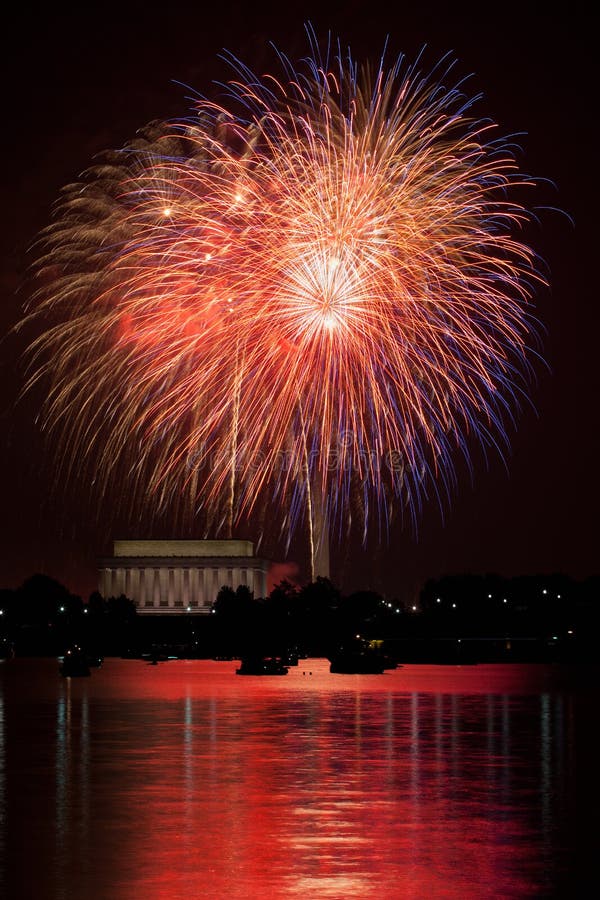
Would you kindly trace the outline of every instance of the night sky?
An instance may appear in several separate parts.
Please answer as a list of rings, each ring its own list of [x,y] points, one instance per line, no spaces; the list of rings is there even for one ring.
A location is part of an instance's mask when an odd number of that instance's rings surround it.
[[[67,492],[59,484],[36,420],[36,398],[16,401],[23,381],[24,335],[10,332],[27,297],[24,283],[34,236],[46,223],[61,186],[77,177],[98,151],[120,147],[151,119],[182,116],[189,108],[183,83],[210,95],[212,79],[227,77],[227,68],[216,57],[225,46],[258,71],[273,67],[270,39],[296,59],[306,52],[303,22],[310,19],[321,36],[329,28],[351,46],[355,58],[377,60],[388,32],[391,50],[413,58],[426,43],[426,60],[432,65],[448,50],[457,55],[459,75],[472,74],[469,92],[485,94],[476,111],[496,119],[504,133],[522,133],[521,170],[549,180],[531,194],[530,204],[560,208],[570,216],[544,211],[526,236],[548,264],[551,289],[538,291],[535,313],[543,324],[542,353],[548,365],[538,365],[530,396],[534,407],[521,410],[507,463],[474,452],[475,478],[460,470],[456,494],[442,516],[435,501],[425,503],[417,537],[409,527],[393,526],[389,546],[380,543],[375,529],[365,552],[358,542],[333,551],[332,576],[347,589],[366,585],[408,596],[428,577],[467,571],[509,575],[561,571],[579,578],[597,572],[598,462],[598,309],[595,272],[597,253],[590,248],[595,162],[592,152],[596,101],[592,94],[592,28],[569,3],[561,17],[537,11],[538,4],[414,4],[381,2],[238,4],[225,2],[210,5],[169,3],[159,13],[153,3],[91,4],[74,13],[52,6],[42,13],[17,12],[6,26],[3,59],[4,171],[1,288],[0,399],[2,524],[0,586],[15,586],[34,571],[46,572],[86,595],[95,585],[95,557],[110,550],[111,537],[188,537],[194,534],[170,534],[168,521],[126,526],[111,522],[110,509],[97,510],[86,483]],[[289,555],[307,575],[305,541],[300,536]],[[265,554],[281,561],[284,549],[268,539]]]

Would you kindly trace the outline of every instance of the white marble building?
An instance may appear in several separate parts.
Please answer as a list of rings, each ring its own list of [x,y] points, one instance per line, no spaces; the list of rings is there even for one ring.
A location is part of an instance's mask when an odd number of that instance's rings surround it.
[[[253,555],[253,545],[250,541],[220,540],[216,541],[114,541],[113,557],[102,559],[99,564],[99,591],[105,598],[124,594],[136,603],[138,614],[160,614],[209,613],[220,588],[226,585],[234,589],[245,584],[257,597],[266,596],[268,562]]]

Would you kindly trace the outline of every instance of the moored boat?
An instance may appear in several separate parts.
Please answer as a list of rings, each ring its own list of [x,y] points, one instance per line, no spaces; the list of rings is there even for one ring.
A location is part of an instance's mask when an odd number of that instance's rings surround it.
[[[104,659],[103,655],[95,654],[86,654],[86,660],[90,668],[99,668],[103,665]]]
[[[288,675],[288,669],[279,657],[253,657],[242,657],[240,666],[235,672],[239,675]]]
[[[86,677],[91,675],[87,658],[85,654],[79,647],[75,646],[67,650],[64,655],[62,662],[59,667],[60,674],[66,677]]]
[[[395,667],[395,662],[382,652],[381,642],[366,640],[357,635],[356,638],[339,647],[329,658],[330,662],[330,672],[336,674],[383,674],[384,670]]]
[[[380,655],[371,651],[359,651],[351,650],[349,651],[341,651],[334,655],[330,659],[330,672],[336,674],[382,674],[386,667],[386,660]]]

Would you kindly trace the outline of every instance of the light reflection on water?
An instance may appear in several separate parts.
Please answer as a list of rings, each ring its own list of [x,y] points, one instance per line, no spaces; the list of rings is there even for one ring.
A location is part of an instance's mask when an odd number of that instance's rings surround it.
[[[556,670],[541,666],[407,667],[379,676],[330,676],[325,661],[303,661],[284,678],[237,678],[234,663],[172,662],[153,668],[136,661],[110,660],[89,679],[60,679],[54,660],[16,660],[0,666],[0,824],[9,898],[117,900],[177,900],[181,898],[384,898],[509,898],[567,896],[574,811],[574,695],[569,685],[555,683]]]

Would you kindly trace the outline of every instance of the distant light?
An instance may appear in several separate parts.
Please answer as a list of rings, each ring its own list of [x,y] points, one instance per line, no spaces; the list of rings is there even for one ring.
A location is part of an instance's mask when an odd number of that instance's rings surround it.
[[[59,609],[59,610],[62,614],[65,610],[65,607],[63,606],[62,605]]]
[[[554,640],[558,640],[558,636],[553,636],[552,639]]]
[[[547,589],[543,589],[542,591],[543,595],[546,595],[548,593]]]
[[[396,613],[400,613],[400,609],[398,607],[395,611]]]
[[[456,603],[452,603],[452,608],[456,608]]]
[[[488,594],[488,598],[491,599],[492,599],[492,594]]]
[[[191,606],[188,605],[187,607],[187,611],[190,612],[191,610]]]
[[[505,603],[507,603],[507,599],[505,598],[503,598],[503,603],[507,604]]]
[[[4,610],[2,609],[0,609],[0,615],[3,615],[4,614]]]
[[[441,603],[441,598],[438,597],[436,600],[437,603]]]
[[[574,633],[573,630],[568,630],[567,633],[571,635]]]
[[[417,610],[417,606],[415,605],[412,606],[412,611],[416,611]]]
[[[557,599],[561,599],[561,595],[559,594],[557,594]]]
[[[85,613],[83,614],[87,614],[88,612],[88,608],[84,608],[83,612]]]

